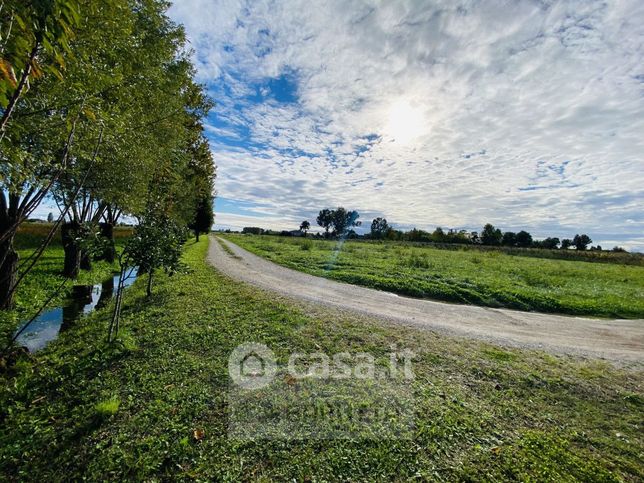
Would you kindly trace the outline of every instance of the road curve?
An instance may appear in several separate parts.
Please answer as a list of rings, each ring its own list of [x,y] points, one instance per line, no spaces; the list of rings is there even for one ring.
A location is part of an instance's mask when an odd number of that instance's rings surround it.
[[[390,293],[321,278],[283,267],[253,254],[224,239],[211,236],[208,259],[215,268],[231,278],[252,284],[266,290],[277,292],[290,298],[313,302],[393,322],[487,341],[504,345],[539,349],[551,352],[607,359],[618,362],[644,362],[644,320],[615,320],[593,319],[452,304],[405,297]],[[225,244],[234,254],[227,253],[217,240]]]

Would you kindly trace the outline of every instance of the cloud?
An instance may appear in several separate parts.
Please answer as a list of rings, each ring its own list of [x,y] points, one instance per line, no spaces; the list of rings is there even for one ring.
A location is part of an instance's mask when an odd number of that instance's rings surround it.
[[[520,1],[496,4],[476,1],[396,2],[349,1],[307,2],[177,0],[171,9],[172,18],[185,25],[199,74],[217,103],[207,128],[219,173],[217,192],[224,197],[263,205],[281,226],[306,218],[313,220],[320,207],[343,205],[361,211],[363,219],[383,215],[400,226],[477,228],[489,221],[506,229],[525,228],[537,233],[570,236],[581,230],[637,245],[644,230],[644,136],[644,4],[640,1]]]

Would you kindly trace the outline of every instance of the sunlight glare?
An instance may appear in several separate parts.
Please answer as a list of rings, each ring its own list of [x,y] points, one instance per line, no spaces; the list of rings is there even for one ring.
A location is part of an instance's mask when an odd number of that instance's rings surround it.
[[[385,134],[397,143],[407,144],[419,137],[425,132],[426,124],[426,119],[420,107],[412,104],[407,99],[393,103],[389,110],[387,117],[387,123],[385,127]]]

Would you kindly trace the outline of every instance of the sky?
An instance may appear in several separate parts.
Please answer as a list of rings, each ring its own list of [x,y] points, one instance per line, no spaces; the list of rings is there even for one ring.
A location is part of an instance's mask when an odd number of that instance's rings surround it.
[[[449,228],[478,230],[489,221],[504,230],[528,230],[537,238],[548,236],[570,237],[583,231],[606,249],[618,245],[644,252],[644,4],[643,0],[353,1],[175,0],[169,15],[185,27],[199,77],[216,103],[205,126],[217,168],[216,228],[258,227],[296,230],[303,219],[314,225],[318,210],[340,206],[359,211],[366,229],[374,217],[383,216],[397,228]]]

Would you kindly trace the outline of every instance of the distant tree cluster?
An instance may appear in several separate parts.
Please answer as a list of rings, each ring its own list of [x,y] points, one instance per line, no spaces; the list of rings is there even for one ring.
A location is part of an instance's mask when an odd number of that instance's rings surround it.
[[[358,211],[348,210],[342,207],[339,207],[334,210],[326,208],[320,211],[316,220],[318,225],[325,230],[325,237],[336,236],[346,236],[351,232],[353,227],[361,226],[361,221],[358,221],[359,215]]]
[[[592,242],[591,238],[585,234],[576,234],[573,239],[560,239],[556,237],[548,237],[542,240],[534,240],[531,234],[524,230],[517,232],[503,232],[491,224],[486,224],[480,233],[473,231],[450,229],[446,231],[440,227],[431,232],[426,231],[415,228],[406,232],[394,229],[390,226],[385,218],[377,218],[372,221],[370,234],[367,236],[372,239],[385,239],[418,242],[439,243],[474,244],[490,246],[500,246],[524,248],[565,249],[573,247],[578,250],[586,250]],[[612,251],[624,251],[623,248],[615,247]],[[593,250],[601,250],[601,246],[589,248]]]
[[[586,234],[576,234],[573,239],[565,239],[561,240],[556,237],[548,237],[542,240],[533,240],[531,234],[523,230],[516,233],[510,231],[503,233],[491,224],[486,224],[481,232],[480,243],[484,245],[528,248],[559,249],[568,249],[571,247],[581,251],[586,250],[593,240]],[[601,247],[594,247],[594,249],[602,250]]]

